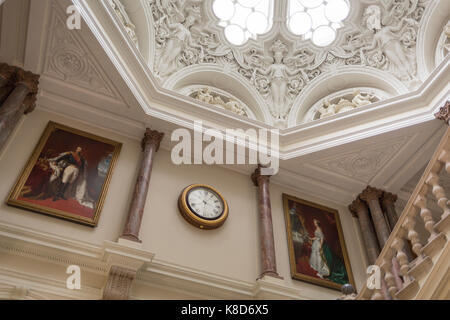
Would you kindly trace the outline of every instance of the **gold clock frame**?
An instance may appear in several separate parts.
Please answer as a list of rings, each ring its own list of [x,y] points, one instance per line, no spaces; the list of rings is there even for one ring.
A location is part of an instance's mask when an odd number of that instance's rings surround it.
[[[216,229],[223,225],[228,217],[229,210],[228,205],[225,199],[219,191],[213,187],[208,185],[200,184],[194,184],[185,188],[182,192],[179,197],[178,204],[179,210],[181,214],[185,219],[189,223],[198,228],[206,230]],[[198,187],[212,190],[214,192],[219,196],[222,201],[224,205],[224,209],[222,215],[218,218],[214,220],[207,220],[201,218],[190,209],[187,200],[187,196],[190,191],[195,188],[200,188]]]

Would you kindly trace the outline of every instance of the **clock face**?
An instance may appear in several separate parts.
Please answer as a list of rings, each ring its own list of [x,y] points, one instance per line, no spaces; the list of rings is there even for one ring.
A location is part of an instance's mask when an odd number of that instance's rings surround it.
[[[219,218],[223,214],[224,210],[224,204],[222,200],[218,194],[212,190],[207,188],[201,187],[197,187],[190,190],[187,196],[187,202],[190,208],[195,214],[204,219],[210,220],[214,220]]]

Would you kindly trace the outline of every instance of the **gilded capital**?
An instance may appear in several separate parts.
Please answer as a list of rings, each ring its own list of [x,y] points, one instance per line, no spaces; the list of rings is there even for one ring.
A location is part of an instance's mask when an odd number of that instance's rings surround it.
[[[142,149],[144,152],[146,145],[151,145],[155,146],[156,151],[158,151],[160,146],[160,142],[161,142],[165,134],[154,130],[149,129],[151,128],[146,128],[146,131],[143,139],[141,143]]]
[[[379,200],[383,193],[383,191],[370,186],[369,186],[359,195],[360,199],[366,201],[364,202],[368,202],[372,200]]]
[[[261,168],[263,168],[263,166],[262,165],[258,165],[257,170],[256,168],[254,172],[251,176],[251,178],[255,186],[259,186],[259,185],[261,181],[265,181],[269,182],[270,178],[270,176],[268,175],[262,175],[261,172]]]
[[[447,101],[444,107],[441,107],[439,111],[435,115],[436,119],[443,120],[448,124],[449,124],[450,116],[450,101]]]
[[[358,218],[359,217],[358,213],[362,211],[367,211],[367,206],[359,197],[351,203],[348,207],[353,216]]]

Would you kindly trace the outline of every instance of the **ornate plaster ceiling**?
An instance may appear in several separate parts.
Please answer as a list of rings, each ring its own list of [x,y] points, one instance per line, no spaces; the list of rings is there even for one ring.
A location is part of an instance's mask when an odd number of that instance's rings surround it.
[[[432,12],[441,0],[348,0],[349,10],[348,17],[342,22],[319,22],[326,19],[327,1],[303,1],[303,12],[293,5],[302,6],[302,2],[298,0],[268,1],[247,1],[248,14],[252,13],[250,3],[263,3],[252,12],[262,11],[265,5],[270,7],[264,12],[268,17],[267,29],[251,32],[251,26],[243,27],[244,37],[241,45],[232,44],[226,28],[239,24],[235,18],[217,17],[213,9],[218,0],[141,0],[139,4],[142,14],[136,15],[137,7],[128,0],[108,0],[130,37],[147,59],[149,66],[160,85],[165,88],[180,93],[186,92],[186,85],[202,85],[230,95],[243,103],[251,111],[255,119],[282,128],[291,127],[320,117],[307,115],[312,107],[327,109],[330,96],[336,99],[336,92],[364,88],[360,96],[375,95],[377,101],[403,94],[417,89],[430,74],[427,68],[420,66],[430,59],[430,53],[424,54],[425,30]],[[322,6],[324,19],[312,22],[308,31],[292,32],[296,14],[306,14]],[[314,33],[321,23],[334,28],[334,41],[324,47],[316,45]],[[441,23],[439,47],[432,52],[434,63],[440,63],[448,51],[448,36],[444,31],[445,24]],[[361,106],[341,96],[349,104],[345,112]],[[223,1],[235,6],[235,16],[241,1]],[[331,104],[327,114],[339,113],[332,110],[340,99]],[[239,117],[248,117],[248,113],[240,113]],[[345,73],[344,81],[339,76]],[[269,9],[273,4],[273,15]]]

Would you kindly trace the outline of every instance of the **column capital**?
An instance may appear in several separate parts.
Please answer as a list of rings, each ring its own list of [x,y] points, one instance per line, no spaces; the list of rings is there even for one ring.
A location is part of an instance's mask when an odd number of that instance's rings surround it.
[[[439,112],[435,113],[435,115],[434,115],[436,119],[445,121],[447,125],[449,124],[450,116],[450,101],[447,101],[445,105],[444,106],[440,108]]]
[[[29,90],[29,94],[37,94],[38,91],[39,81],[40,76],[28,71],[24,71],[24,70],[18,68],[17,70],[16,77],[16,84],[20,83],[25,85],[28,89]]]
[[[252,172],[251,178],[255,186],[259,186],[261,180],[262,181],[266,180],[265,181],[269,182],[271,176],[267,175],[262,175],[261,172],[261,168],[263,168],[263,166],[259,164],[258,166],[253,173]]]
[[[2,77],[7,80],[12,82],[13,81],[17,71],[17,68],[9,65],[5,63],[0,63],[0,77]]]
[[[382,199],[383,206],[384,205],[394,205],[398,198],[397,195],[387,192],[383,192]]]
[[[366,202],[373,200],[379,200],[382,195],[383,191],[373,187],[369,186],[359,195],[359,197],[360,199]]]
[[[368,209],[366,203],[363,201],[358,197],[358,198],[351,203],[348,207],[353,216],[354,217],[359,218],[359,217],[358,213],[362,210],[363,210],[367,211]]]
[[[148,144],[155,146],[156,152],[159,150],[160,144],[164,136],[164,133],[159,132],[155,130],[151,130],[150,128],[146,128],[146,133],[145,131],[144,137],[141,143],[142,148],[143,152]]]

